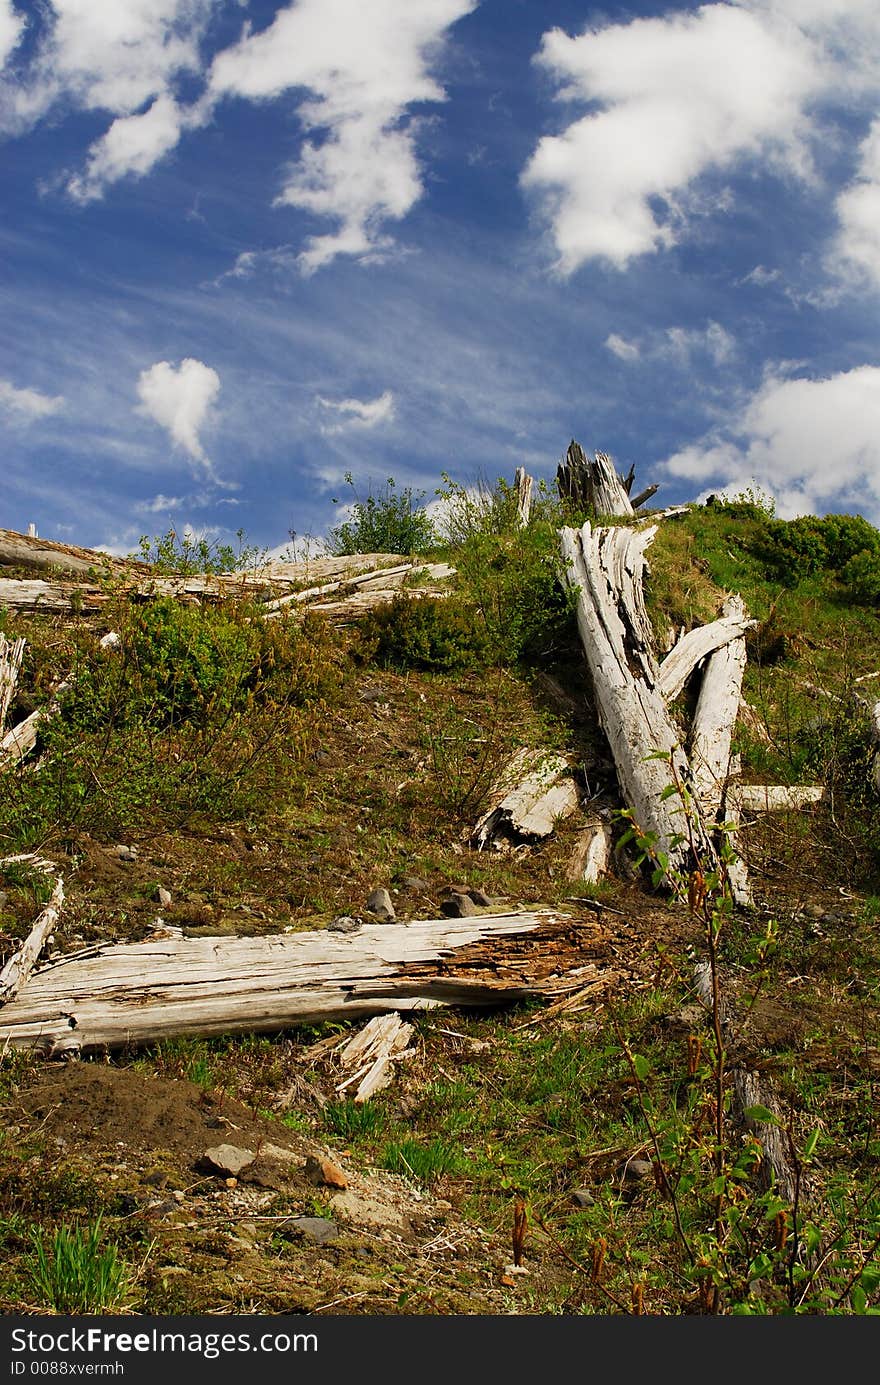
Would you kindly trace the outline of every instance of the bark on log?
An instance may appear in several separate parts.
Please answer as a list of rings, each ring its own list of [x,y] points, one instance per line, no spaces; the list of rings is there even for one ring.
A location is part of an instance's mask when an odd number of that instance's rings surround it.
[[[443,918],[401,925],[366,925],[355,934],[341,935],[325,931],[254,938],[205,937],[115,945],[58,960],[35,972],[14,1001],[0,1010],[0,1047],[34,1048],[50,1056],[139,1045],[175,1035],[278,1031],[301,1025],[438,1006],[498,1007],[523,999],[563,995],[580,986],[585,956],[604,957],[608,942],[601,927],[546,910],[458,919]]]
[[[756,1072],[736,1069],[733,1074],[733,1092],[732,1113],[735,1120],[758,1139],[763,1155],[757,1174],[759,1186],[765,1190],[773,1186],[782,1200],[790,1205],[794,1203],[797,1186],[797,1173],[790,1156],[784,1120],[769,1081]],[[747,1115],[748,1110],[760,1106],[771,1112],[778,1124],[759,1120]]]
[[[557,486],[561,497],[569,501],[574,508],[592,512],[597,515],[611,515],[632,516],[634,510],[624,483],[617,473],[609,457],[598,451],[593,459],[588,458],[579,444],[573,440],[569,446],[566,457],[557,469]]]
[[[26,644],[23,637],[10,642],[0,633],[0,735],[2,735],[6,718],[15,688]]]
[[[690,795],[693,781],[688,760],[660,689],[651,629],[644,603],[643,582],[646,549],[656,532],[656,525],[639,531],[625,526],[593,529],[588,522],[579,530],[564,528],[559,532],[565,581],[576,592],[578,628],[592,679],[600,722],[612,751],[622,795],[642,832],[653,834],[657,849],[668,857],[671,868],[688,869],[693,863],[690,844],[702,864],[714,864],[717,853],[695,807],[676,792],[676,779]]]

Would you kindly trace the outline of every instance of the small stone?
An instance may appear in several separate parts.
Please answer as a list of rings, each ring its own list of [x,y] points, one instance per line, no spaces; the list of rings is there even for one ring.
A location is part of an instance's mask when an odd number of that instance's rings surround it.
[[[482,890],[477,888],[469,889],[469,896],[473,903],[481,907],[491,907],[493,903],[493,899]]]
[[[169,907],[172,902],[172,897],[170,892],[160,884],[156,889],[154,897],[155,901],[159,903],[161,907]]]
[[[451,897],[441,902],[441,912],[445,917],[459,918],[477,916],[480,912],[478,907],[467,894],[453,894]]]
[[[390,894],[387,889],[377,888],[372,891],[368,897],[365,907],[381,921],[391,923],[396,922],[396,914]]]
[[[429,883],[420,877],[414,876],[405,876],[401,882],[401,887],[407,890],[420,893],[427,893],[430,889]]]
[[[641,1159],[630,1159],[618,1169],[618,1176],[628,1181],[639,1181],[653,1175],[653,1165],[650,1161]]]
[[[577,1207],[582,1208],[588,1207],[594,1205],[594,1199],[590,1192],[585,1188],[579,1188],[572,1191],[570,1195],[571,1202]]]
[[[121,861],[128,862],[133,862],[137,860],[138,853],[135,847],[123,844],[118,844],[113,848],[113,852]]]
[[[172,1197],[174,1202],[179,1204],[185,1202],[185,1193],[181,1190],[172,1190]]]
[[[305,1177],[312,1183],[319,1186],[326,1186],[339,1189],[346,1189],[348,1184],[345,1174],[333,1161],[326,1157],[308,1156],[305,1162],[304,1171]]]
[[[4,890],[0,890],[0,908],[5,907],[8,902],[9,898],[9,892]]]
[[[361,926],[361,921],[353,916],[341,915],[333,919],[327,926],[328,931],[332,931],[347,934],[357,931]]]
[[[339,1227],[331,1220],[323,1218],[303,1216],[291,1217],[290,1225],[292,1229],[303,1235],[304,1239],[315,1244],[323,1244],[337,1239],[339,1235]]]
[[[252,1150],[240,1148],[230,1144],[225,1143],[205,1150],[201,1160],[202,1166],[207,1167],[213,1172],[235,1177],[244,1169],[250,1166],[254,1161],[256,1156]]]
[[[809,903],[804,906],[802,912],[807,918],[818,919],[823,918],[826,912],[824,906],[814,903]]]

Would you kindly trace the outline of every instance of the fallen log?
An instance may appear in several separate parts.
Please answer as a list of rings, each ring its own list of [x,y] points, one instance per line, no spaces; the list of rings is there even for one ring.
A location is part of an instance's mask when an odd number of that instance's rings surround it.
[[[643,582],[646,549],[656,532],[656,526],[638,530],[625,526],[593,529],[589,522],[580,529],[562,528],[559,533],[564,582],[575,592],[577,622],[592,681],[600,723],[611,747],[621,793],[641,833],[648,835],[659,858],[664,857],[671,872],[690,869],[694,864],[713,865],[717,859],[710,836],[693,799],[691,768],[659,684],[659,670],[653,650],[653,634],[644,601]]]
[[[49,901],[38,916],[28,936],[22,945],[0,971],[0,1007],[4,1006],[15,997],[27,981],[35,966],[46,941],[56,924],[64,901],[63,879],[58,875]]]
[[[746,661],[746,646],[744,634],[740,634],[715,650],[706,663],[692,723],[689,749],[695,790],[703,817],[708,821],[717,821],[728,776],[733,732],[739,708],[742,684]],[[725,602],[723,618],[745,623],[745,611],[741,597],[735,596]]]
[[[73,546],[0,528],[0,567],[22,567],[38,570],[55,570],[86,575],[142,571],[149,572],[148,566],[134,559],[122,559],[100,551]]]
[[[451,1005],[492,1008],[531,998],[557,997],[583,984],[578,975],[587,956],[604,957],[608,939],[599,925],[547,910],[466,918],[442,918],[401,925],[366,925],[353,935],[324,931],[262,937],[158,939],[132,944],[117,944],[56,960],[35,971],[16,998],[0,1011],[0,1044],[54,1056],[140,1045],[173,1036],[278,1031],[305,1024]]]
[[[728,799],[739,812],[747,812],[794,811],[811,804],[823,801],[828,795],[823,785],[772,785],[736,784],[729,787]]]
[[[517,752],[507,764],[491,797],[491,805],[478,821],[472,835],[472,844],[479,849],[492,845],[498,846],[511,840],[538,839],[548,836],[560,818],[568,816],[578,805],[577,784],[567,775],[568,765],[564,756],[546,750],[525,748]]]

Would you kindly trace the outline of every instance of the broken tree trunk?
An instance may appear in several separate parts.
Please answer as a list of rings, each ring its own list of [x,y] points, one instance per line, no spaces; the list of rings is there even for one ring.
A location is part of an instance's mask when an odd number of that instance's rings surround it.
[[[534,479],[520,466],[515,472],[514,485],[517,497],[517,506],[516,523],[517,527],[527,527],[530,520],[533,497]]]
[[[146,565],[135,560],[121,559],[99,551],[81,548],[22,534],[0,528],[0,567],[22,567],[38,570],[53,570],[84,574],[93,574],[149,571]]]
[[[566,583],[577,595],[577,622],[594,689],[599,718],[613,754],[622,796],[641,832],[652,837],[655,851],[667,858],[670,870],[686,870],[696,863],[715,864],[716,852],[692,797],[692,777],[689,762],[659,686],[659,670],[653,650],[653,637],[644,602],[643,583],[646,550],[656,531],[656,525],[639,531],[625,526],[593,529],[589,522],[579,530],[564,527],[559,534]]]
[[[598,451],[593,459],[588,458],[580,444],[573,440],[570,444],[565,459],[557,468],[557,485],[561,498],[568,501],[573,508],[599,515],[611,515],[632,516],[634,511],[625,483],[617,473],[609,457]]]
[[[741,633],[716,650],[707,661],[702,677],[698,699],[691,727],[690,757],[694,778],[694,789],[704,818],[708,821],[717,821],[728,777],[733,732],[738,712],[746,660],[745,637]],[[740,596],[732,596],[723,605],[723,618],[747,624],[744,605]]]
[[[748,617],[740,597],[732,597],[725,604],[722,615],[719,619],[689,631],[682,636],[659,666],[659,688],[666,701],[673,701],[678,697],[695,668],[710,654],[743,635],[757,623]]]
[[[34,972],[15,1000],[0,1010],[0,1047],[33,1048],[52,1056],[150,1043],[171,1036],[277,1031],[300,1025],[440,1006],[496,1007],[520,1000],[565,994],[581,985],[585,955],[605,956],[608,942],[600,926],[548,911],[445,918],[399,925],[368,925],[351,935],[323,931],[262,937],[158,939],[69,955]]]
[[[26,644],[23,637],[10,642],[0,633],[0,735],[2,735],[7,714],[14,692]]]

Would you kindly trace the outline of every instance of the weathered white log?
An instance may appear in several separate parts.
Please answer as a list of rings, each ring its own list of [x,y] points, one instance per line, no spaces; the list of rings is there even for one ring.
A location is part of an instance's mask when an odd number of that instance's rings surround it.
[[[600,819],[596,819],[579,834],[568,862],[567,877],[569,881],[596,883],[607,873],[612,847],[612,834],[607,824]]]
[[[578,791],[573,779],[568,776],[568,765],[565,757],[548,750],[525,748],[517,752],[507,764],[490,799],[491,805],[478,821],[472,835],[472,844],[479,849],[513,839],[540,839],[551,834],[558,820],[571,814],[578,805]]]
[[[633,516],[634,510],[624,482],[617,473],[609,457],[598,451],[593,458],[588,458],[580,444],[572,440],[564,460],[557,469],[557,485],[560,495],[578,509],[591,511],[597,515]]]
[[[827,792],[823,785],[770,785],[737,784],[729,786],[728,800],[741,812],[764,812],[797,810],[810,804],[826,800]]]
[[[717,620],[694,629],[684,634],[659,666],[659,688],[666,701],[674,701],[680,694],[687,680],[697,665],[711,653],[744,634],[757,623],[746,616],[739,598],[731,598],[735,603],[730,614],[724,614]]]
[[[393,1064],[404,1056],[415,1030],[414,1026],[401,1020],[400,1015],[395,1013],[375,1016],[339,1050],[340,1067],[349,1074],[335,1088],[340,1095],[357,1082],[358,1086],[353,1099],[356,1104],[362,1104],[378,1091],[388,1086],[393,1078]],[[407,1056],[416,1051],[410,1049]]]
[[[26,644],[23,637],[10,642],[0,633],[0,734],[2,734],[9,706],[13,696]]]
[[[880,700],[873,704],[870,712],[871,732],[874,743],[880,746]],[[876,792],[880,795],[880,749],[874,757],[872,768],[872,781]]]
[[[689,750],[695,793],[705,822],[716,822],[728,776],[732,737],[737,716],[746,661],[745,637],[739,636],[716,650],[708,659],[702,675],[698,699],[692,723]],[[732,596],[724,603],[723,614],[725,618],[744,620],[746,611],[740,596]]]
[[[612,751],[622,796],[641,831],[653,835],[656,850],[667,856],[671,869],[686,869],[693,864],[691,849],[703,863],[715,862],[715,851],[694,804],[687,799],[692,789],[692,775],[679,735],[658,685],[659,675],[643,593],[644,554],[656,531],[656,526],[640,530],[624,526],[594,529],[587,522],[580,531],[563,527],[559,536],[566,583],[577,593],[577,622],[594,689],[599,719]]]
[[[84,575],[140,570],[146,573],[146,565],[136,560],[121,559],[99,551],[77,547],[22,534],[0,528],[0,566],[26,567],[36,570],[54,570],[80,573]]]
[[[12,610],[28,612],[40,611],[67,614],[76,611],[89,614],[98,611],[109,600],[108,592],[101,588],[80,583],[54,583],[39,579],[20,579],[0,578],[0,605]]]
[[[518,467],[515,472],[514,484],[517,496],[517,504],[516,523],[517,527],[527,527],[530,521],[533,498],[534,478],[527,473],[524,468]]]
[[[279,1031],[300,1025],[441,1006],[496,1007],[523,999],[564,994],[578,985],[577,976],[547,964],[547,956],[570,958],[576,973],[588,936],[595,942],[596,927],[547,910],[456,919],[444,918],[398,925],[365,925],[357,933],[343,935],[324,931],[261,937],[160,939],[114,945],[52,962],[33,973],[17,997],[0,1011],[0,1043],[18,1049],[35,1048],[49,1055],[146,1044],[175,1035]]]
[[[0,973],[0,1008],[16,996],[27,981],[32,972],[46,941],[56,924],[64,901],[63,877],[58,876],[49,901],[38,916],[28,936],[20,948],[7,962]]]

